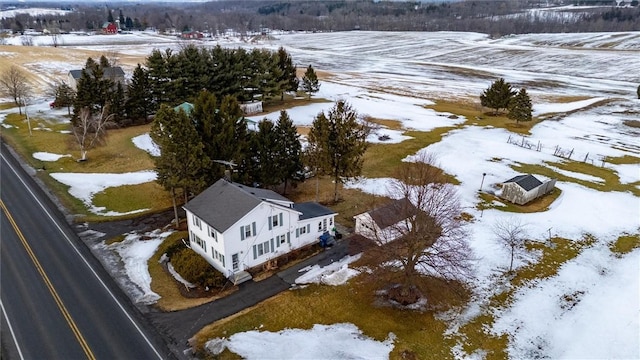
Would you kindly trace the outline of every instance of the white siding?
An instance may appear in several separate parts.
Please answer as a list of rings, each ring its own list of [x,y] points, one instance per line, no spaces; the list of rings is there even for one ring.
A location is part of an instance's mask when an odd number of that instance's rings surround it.
[[[294,250],[317,242],[320,235],[325,231],[331,232],[334,227],[335,214],[299,221],[300,214],[291,208],[263,202],[247,214],[223,233],[217,233],[215,237],[209,236],[209,225],[200,219],[201,226],[198,227],[193,214],[186,210],[190,237],[190,242],[192,249],[205,258],[209,263],[229,278],[233,273],[232,255],[237,253],[239,258],[238,272],[254,267]],[[206,242],[206,250],[191,238],[191,234],[198,237]],[[249,226],[251,232],[250,236],[246,236],[241,230],[244,226]],[[215,258],[215,251],[224,256],[224,266],[220,260]],[[303,227],[309,230],[303,234],[298,230]],[[273,226],[273,215],[277,220],[277,225]],[[261,249],[262,254],[258,254]]]

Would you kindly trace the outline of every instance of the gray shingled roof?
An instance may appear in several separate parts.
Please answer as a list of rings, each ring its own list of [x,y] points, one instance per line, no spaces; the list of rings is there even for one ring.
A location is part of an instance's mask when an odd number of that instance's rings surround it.
[[[298,203],[294,204],[293,209],[302,213],[299,220],[303,220],[312,218],[326,215],[335,214],[334,211],[318,203],[314,202],[306,202],[302,203]]]
[[[290,201],[286,198],[270,190],[259,189],[234,183],[221,179],[215,183],[200,194],[184,205],[184,208],[193,213],[205,222],[220,232],[224,232],[262,202],[271,200]]]
[[[380,229],[384,229],[401,221],[416,213],[418,209],[407,199],[403,198],[394,200],[382,207],[369,211],[368,213]]]
[[[525,175],[519,175],[508,180],[503,183],[507,183],[511,182],[515,183],[525,190],[525,191],[529,191],[541,185],[543,183],[532,175],[527,174]]]
[[[108,67],[103,69],[103,75],[105,78],[109,78],[124,77],[125,73],[121,67]],[[70,70],[70,73],[73,78],[77,80],[81,77],[83,70]]]

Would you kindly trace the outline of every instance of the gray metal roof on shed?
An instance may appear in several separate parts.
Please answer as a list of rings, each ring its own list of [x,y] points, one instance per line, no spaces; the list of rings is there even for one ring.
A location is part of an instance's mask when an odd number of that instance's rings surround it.
[[[207,189],[184,205],[185,209],[191,212],[208,224],[221,232],[225,231],[257,206],[263,201],[268,201],[271,199],[278,200],[291,201],[286,198],[270,190],[260,189],[250,187],[220,179]]]
[[[515,183],[525,190],[525,191],[529,191],[541,185],[543,183],[533,176],[534,175],[527,174],[523,175],[519,175],[508,180],[503,183],[507,183],[511,182]]]
[[[316,217],[328,215],[336,213],[334,211],[318,203],[314,202],[305,202],[303,203],[297,203],[293,205],[293,209],[302,213],[299,220],[304,220]]]
[[[103,69],[103,77],[109,78],[124,77],[125,73],[121,67],[108,67]],[[71,76],[75,79],[80,79],[81,75],[82,75],[83,69],[79,70],[70,70],[70,72]]]

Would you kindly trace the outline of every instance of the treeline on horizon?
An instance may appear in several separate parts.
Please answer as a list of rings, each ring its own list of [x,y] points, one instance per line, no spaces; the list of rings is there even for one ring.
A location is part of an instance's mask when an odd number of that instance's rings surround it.
[[[625,7],[618,7],[615,0],[576,0],[567,2],[563,5],[598,5],[602,7],[555,12],[526,11],[532,9],[543,8],[549,2],[541,0],[526,0],[435,2],[409,1],[405,2],[364,0],[320,1],[316,0],[298,1],[225,0],[200,3],[122,3],[96,4],[79,2],[65,8],[73,8],[73,12],[63,15],[37,15],[20,14],[13,18],[3,18],[0,22],[1,28],[19,33],[28,28],[53,30],[62,32],[99,30],[104,22],[113,19],[118,19],[123,30],[140,30],[153,27],[159,31],[183,31],[192,30],[215,34],[220,34],[230,30],[243,34],[264,32],[268,29],[291,31],[465,31],[486,33],[495,36],[522,33],[563,32],[640,31],[640,7],[637,0],[625,0]],[[61,3],[38,3],[39,8],[49,5],[60,9]],[[24,7],[25,3],[16,3],[15,7]]]

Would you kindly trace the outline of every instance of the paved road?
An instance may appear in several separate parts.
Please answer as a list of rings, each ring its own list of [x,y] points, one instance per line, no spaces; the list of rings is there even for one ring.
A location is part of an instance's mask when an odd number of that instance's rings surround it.
[[[2,143],[0,170],[0,247],[0,300],[2,320],[2,359],[170,359],[175,357],[155,330],[140,313],[67,224],[62,215],[9,154]]]

